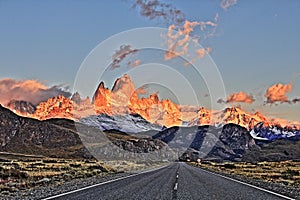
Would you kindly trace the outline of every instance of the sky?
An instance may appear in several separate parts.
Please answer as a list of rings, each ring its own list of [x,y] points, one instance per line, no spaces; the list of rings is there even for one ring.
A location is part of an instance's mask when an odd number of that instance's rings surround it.
[[[214,27],[209,27],[203,32],[198,29],[192,32],[190,36],[204,35],[206,30],[212,30],[213,34],[209,38],[198,41],[205,48],[209,48],[209,55],[220,72],[228,95],[242,91],[253,97],[254,102],[250,103],[234,102],[234,105],[240,105],[247,110],[252,111],[258,110],[272,117],[280,117],[300,121],[300,103],[286,103],[291,100],[300,97],[300,80],[298,76],[300,72],[300,0],[263,0],[243,1],[227,0],[231,5],[224,9],[221,5],[223,0],[191,0],[187,1],[179,0],[168,1],[161,0],[158,2],[168,4],[185,14],[184,20],[193,21],[212,21],[218,25]],[[97,1],[93,0],[41,0],[0,0],[0,79],[9,78],[20,80],[35,79],[50,87],[63,84],[72,88],[77,73],[84,60],[97,45],[115,34],[135,28],[152,27],[168,28],[173,23],[160,18],[151,19],[141,14],[139,7],[133,8],[134,0]],[[266,103],[265,93],[268,88],[277,83],[287,84],[292,83],[292,89],[286,93],[288,100],[284,101],[279,100],[272,103]],[[205,105],[205,91],[198,97]],[[203,82],[191,81],[196,85],[203,87]],[[115,77],[119,72],[111,71],[111,77]],[[107,53],[113,57],[114,51]],[[217,13],[218,19],[214,20]]]

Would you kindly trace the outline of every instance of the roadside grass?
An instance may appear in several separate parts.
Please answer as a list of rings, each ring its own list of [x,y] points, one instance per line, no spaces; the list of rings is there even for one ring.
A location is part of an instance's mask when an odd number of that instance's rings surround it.
[[[95,159],[64,159],[60,158],[38,157],[32,155],[10,154],[0,154],[0,195],[9,195],[15,192],[30,189],[41,186],[55,185],[59,185],[74,179],[82,179],[92,177],[101,177],[110,174],[136,171],[146,169],[153,167],[160,166],[162,162],[152,162],[150,163],[124,160],[104,161],[99,161]]]
[[[209,161],[203,161],[200,163],[191,163],[192,165],[206,169],[227,174],[242,176],[254,179],[262,180],[268,182],[277,183],[281,184],[286,185],[300,189],[300,162],[291,161],[271,162],[262,162],[252,163],[238,162],[240,163],[233,162],[217,163]]]
[[[117,170],[107,165],[100,164],[100,162],[96,160],[87,160],[65,159],[41,158],[29,158],[25,158],[15,159],[5,159],[1,158],[0,175],[0,193],[4,194],[8,194],[17,191],[35,187],[42,185],[54,183],[57,184],[63,183],[69,180],[79,178],[83,178],[107,174],[108,173],[117,173]]]

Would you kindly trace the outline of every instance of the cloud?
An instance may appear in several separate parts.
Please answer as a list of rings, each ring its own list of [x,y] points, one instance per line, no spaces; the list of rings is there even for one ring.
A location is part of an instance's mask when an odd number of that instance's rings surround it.
[[[211,52],[211,48],[209,47],[205,48],[203,48],[196,50],[196,52],[199,58],[203,58],[205,55],[210,53]]]
[[[217,103],[222,104],[226,104],[227,102],[226,101],[222,99],[218,99],[217,102]]]
[[[140,64],[140,60],[138,59],[136,60],[135,60],[133,64],[135,66],[133,67],[138,67]]]
[[[227,103],[236,102],[241,102],[250,104],[254,102],[254,100],[253,96],[245,93],[241,91],[242,92],[234,93],[232,94],[227,97]]]
[[[255,101],[252,95],[247,94],[241,91],[242,92],[234,93],[232,94],[227,97],[226,101],[222,99],[220,99],[216,102],[218,103],[222,103],[220,104],[227,103],[233,103],[240,102],[250,104],[254,102]]]
[[[50,88],[41,83],[36,80],[22,80],[18,81],[13,79],[7,78],[5,79],[1,79],[0,82],[0,103],[4,105],[5,105],[10,101],[14,99],[15,100],[22,100],[30,102],[35,105],[36,105],[43,101],[46,101],[48,98],[60,95],[62,95],[66,97],[70,97],[71,93],[61,86],[56,86],[50,87]]]
[[[169,60],[176,57],[186,55],[189,45],[190,39],[195,42],[197,40],[201,37],[201,40],[204,40],[215,35],[215,30],[217,26],[217,22],[219,19],[219,13],[215,14],[214,20],[210,21],[192,21],[186,20],[185,15],[182,11],[176,8],[170,4],[164,3],[158,0],[134,0],[133,8],[139,10],[141,15],[150,19],[161,19],[167,24],[169,24],[168,28],[167,39],[167,49],[168,49],[165,53],[164,59]],[[191,34],[196,26],[201,30],[201,34],[197,37],[191,37]],[[212,27],[212,29],[207,29],[208,27]],[[191,58],[194,59],[200,59],[198,58]],[[117,64],[116,67],[120,67]]]
[[[289,103],[292,104],[300,103],[300,98],[295,98],[291,100],[290,99]]]
[[[216,13],[214,19],[214,20],[216,23],[219,19],[219,13]]]
[[[197,26],[200,27],[201,31],[205,30],[208,26],[212,27],[216,27],[218,25],[214,22],[210,21],[189,21],[187,19],[181,28],[175,25],[171,25],[168,27],[167,40],[167,49],[169,49],[165,52],[165,56],[164,59],[167,60],[181,56],[185,55],[188,56],[187,52],[191,41],[194,41],[195,38],[192,37],[191,34]]]
[[[220,4],[221,8],[226,11],[227,9],[231,7],[237,3],[237,0],[222,0]]]
[[[146,86],[141,86],[143,87],[139,87],[139,88],[135,90],[136,93],[140,95],[144,95],[149,93],[149,88]]]
[[[120,67],[120,63],[130,54],[136,53],[139,50],[135,49],[133,49],[132,50],[131,45],[124,45],[120,46],[120,49],[116,50],[112,57],[112,62],[109,66],[109,68],[113,70]]]
[[[160,19],[164,20],[164,22],[169,24],[172,23],[179,24],[183,22],[184,22],[185,17],[184,13],[180,10],[171,5],[172,4],[163,3],[157,0],[136,0],[134,4],[133,3],[133,8],[135,8],[139,10],[140,11],[140,15],[148,18],[151,20],[156,19]]]
[[[292,90],[292,83],[287,84],[283,84],[279,83],[273,85],[267,89],[265,95],[263,95],[267,98],[266,103],[272,104],[277,102],[284,103],[289,102],[288,97],[285,95]]]
[[[142,61],[138,59],[136,60],[132,62],[133,61],[128,61],[127,63],[128,67],[136,67],[140,66],[141,62]]]

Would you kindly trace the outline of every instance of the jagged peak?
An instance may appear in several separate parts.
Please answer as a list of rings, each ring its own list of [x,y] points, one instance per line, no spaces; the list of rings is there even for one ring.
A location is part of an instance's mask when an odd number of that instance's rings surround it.
[[[101,81],[96,90],[94,94],[92,99],[92,103],[94,103],[97,98],[101,95],[103,94],[104,96],[107,90],[108,91],[110,90],[107,88],[105,88],[105,85],[103,81]]]
[[[101,81],[99,85],[97,90],[100,89],[104,89],[105,87],[105,85],[103,81]]]
[[[134,85],[132,81],[131,80],[131,79],[128,74],[125,74],[119,78],[117,78],[113,86],[111,91],[113,92],[117,92],[118,91],[122,88],[124,87],[124,85],[132,88],[133,89],[134,89]]]
[[[160,102],[159,101],[159,98],[157,93],[152,94],[150,95],[150,99],[154,101],[156,103]]]

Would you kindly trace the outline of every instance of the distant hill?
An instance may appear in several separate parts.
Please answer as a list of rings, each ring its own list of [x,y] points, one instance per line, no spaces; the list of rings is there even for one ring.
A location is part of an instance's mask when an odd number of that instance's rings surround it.
[[[40,121],[35,119],[18,116],[9,110],[0,105],[0,151],[4,151],[18,153],[24,153],[42,155],[54,157],[81,158],[89,158],[91,156],[83,145],[76,131],[74,123],[72,120],[64,119],[53,119],[44,121]]]
[[[246,128],[240,126],[235,124],[227,124],[222,127],[207,126],[179,127],[171,127],[160,132],[153,136],[154,139],[159,139],[168,144],[172,149],[179,149],[183,152],[179,159],[184,161],[188,160],[195,161],[199,158],[206,160],[212,160],[220,162],[225,161],[246,161],[250,162],[265,161],[300,160],[300,141],[297,135],[295,136],[283,139],[274,140],[272,141],[255,139]],[[184,152],[185,147],[188,149]]]

